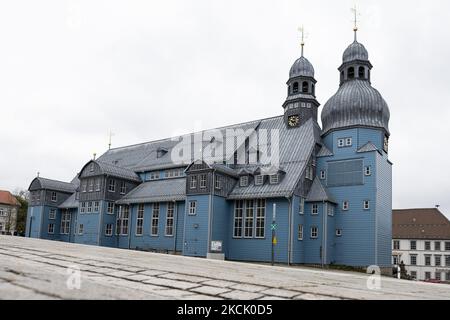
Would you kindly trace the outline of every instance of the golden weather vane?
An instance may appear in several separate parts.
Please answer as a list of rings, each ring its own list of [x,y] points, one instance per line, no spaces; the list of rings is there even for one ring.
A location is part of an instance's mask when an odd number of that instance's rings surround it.
[[[304,52],[305,38],[309,37],[308,36],[308,35],[305,31],[305,29],[303,25],[302,26],[298,28],[298,30],[301,34],[301,56],[303,56]]]
[[[356,3],[355,3],[353,8],[351,8],[352,13],[353,11],[354,17],[354,21],[353,19],[354,25],[354,26],[353,30],[355,35],[355,41],[357,40],[358,22],[359,22],[357,17],[361,15],[358,10]]]

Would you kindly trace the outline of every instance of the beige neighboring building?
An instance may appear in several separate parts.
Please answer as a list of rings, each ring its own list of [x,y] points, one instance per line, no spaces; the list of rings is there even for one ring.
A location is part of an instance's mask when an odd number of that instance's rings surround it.
[[[407,274],[418,280],[423,281],[450,282],[450,221],[436,208],[430,209],[415,209],[393,210],[393,232],[392,237],[393,241],[392,254],[394,267],[403,261],[406,268]]]
[[[16,198],[8,191],[0,190],[0,234],[14,234],[16,231],[16,226],[18,210],[20,205]]]

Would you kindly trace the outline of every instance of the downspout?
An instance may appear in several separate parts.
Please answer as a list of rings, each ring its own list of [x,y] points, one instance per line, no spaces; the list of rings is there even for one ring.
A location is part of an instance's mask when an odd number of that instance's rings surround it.
[[[292,208],[293,200],[292,202],[292,197],[286,197],[287,200],[289,204],[288,209],[288,247],[287,258],[288,267],[291,263],[291,259],[292,243],[292,233],[293,235],[292,228],[293,225],[292,220],[292,212],[293,212]]]
[[[174,216],[175,214],[174,221],[174,226],[173,224],[174,232],[174,245],[173,250],[174,254],[176,254],[176,250],[177,234],[178,216],[178,207],[176,201],[177,200],[173,200],[174,206]]]
[[[323,207],[323,228],[322,253],[322,268],[324,268],[325,263],[326,265],[327,246],[327,224],[328,210],[327,210],[325,201],[324,200],[322,201]]]
[[[212,210],[213,206],[213,194],[215,190],[215,170],[212,171],[212,176],[210,188],[209,199],[208,226],[208,239],[207,250],[207,254],[211,252],[211,240],[212,234],[213,214]]]

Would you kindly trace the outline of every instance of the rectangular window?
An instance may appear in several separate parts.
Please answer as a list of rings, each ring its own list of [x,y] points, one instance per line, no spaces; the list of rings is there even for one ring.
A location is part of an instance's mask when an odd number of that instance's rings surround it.
[[[253,200],[246,200],[245,220],[244,223],[244,236],[245,238],[249,238],[253,237],[253,232],[254,212],[254,204]]]
[[[425,241],[425,250],[429,250],[427,251],[431,250],[431,245],[430,241]]]
[[[345,146],[348,147],[352,146],[352,138],[346,138],[345,141]]]
[[[338,139],[338,147],[341,148],[345,146],[345,139]]]
[[[113,225],[111,224],[106,224],[105,229],[105,235],[108,236],[112,236]]]
[[[318,213],[318,204],[314,204],[313,203],[312,208],[311,214],[313,215],[317,215]]]
[[[52,223],[48,224],[48,234],[54,234],[54,225],[55,224]]]
[[[326,174],[324,170],[323,170],[321,171],[320,172],[320,179],[323,180],[326,178]]]
[[[152,180],[156,180],[160,178],[160,174],[159,171],[154,171],[156,172],[151,172],[150,174],[150,178],[148,179]]]
[[[446,281],[450,281],[450,272],[446,272]]]
[[[300,198],[299,213],[301,215],[305,214],[304,213],[305,200],[304,198]]]
[[[86,202],[81,202],[80,213],[85,213],[86,211]]]
[[[435,272],[435,279],[439,281],[441,280],[441,272]]]
[[[87,191],[92,192],[94,191],[94,179],[89,179],[89,190]]]
[[[313,239],[317,239],[318,237],[318,228],[314,226],[312,227],[311,228],[311,238]]]
[[[49,219],[52,220],[56,219],[56,209],[50,209],[49,214]]]
[[[83,181],[81,184],[81,192],[85,193],[86,191],[87,193],[87,181]]]
[[[109,179],[108,190],[110,192],[115,192],[116,183],[114,179]]]
[[[222,178],[220,176],[216,176],[215,179],[215,189],[220,190],[222,187]]]
[[[435,266],[436,266],[440,267],[441,265],[441,256],[434,256],[435,262]]]
[[[431,255],[425,255],[425,266],[431,266]]]
[[[84,226],[83,224],[79,224],[78,227],[78,234],[81,235],[83,234],[84,230]]]
[[[450,251],[450,242],[445,242],[445,249],[446,251]]]
[[[189,201],[189,215],[196,215],[197,202],[195,201]]]
[[[349,209],[349,201],[343,201],[342,208],[343,211],[348,211]]]
[[[206,189],[206,174],[202,174],[201,176],[200,174],[200,188],[204,189],[205,187]]]
[[[101,189],[101,180],[102,179],[98,178],[97,177],[95,187],[95,191],[100,191]]]
[[[417,265],[417,255],[410,255],[410,265]]]
[[[358,185],[362,185],[364,181],[363,166],[363,160],[357,159],[359,160],[350,160],[331,162],[328,165],[327,180],[327,184],[329,187],[348,186]]]
[[[270,184],[278,184],[279,182],[279,174],[272,174],[274,175],[270,175]]]
[[[245,187],[248,186],[249,177],[247,176],[241,176],[240,179],[240,185],[241,187]]]
[[[190,179],[190,189],[196,189],[197,185],[197,176],[191,176]]]
[[[94,212],[99,212],[99,201],[95,201],[94,204]]]
[[[410,241],[410,250],[417,250],[417,242],[415,241]]]
[[[88,202],[87,205],[87,213],[91,213],[92,211],[92,202]]]
[[[255,237],[258,238],[264,238],[265,236],[265,224],[266,204],[266,200],[264,199],[257,199],[256,202],[256,218]]]
[[[365,200],[363,203],[363,206],[364,210],[369,210],[370,208],[370,202],[369,200]]]
[[[165,235],[168,236],[173,236],[174,234],[174,204],[173,202],[169,202],[168,204],[167,202],[167,209],[166,222]]]
[[[120,194],[124,195],[125,193],[126,195],[126,183],[123,181],[122,180],[120,187]]]
[[[66,235],[70,233],[70,227],[71,215],[69,211],[68,210],[64,210],[62,214],[61,220],[60,231],[61,234]]]
[[[122,210],[121,229],[121,235],[128,235],[129,219],[129,206],[121,206]]]
[[[299,241],[303,240],[303,225],[299,224],[298,227],[298,240],[301,240]]]
[[[431,280],[431,272],[425,272],[425,280]]]
[[[264,181],[264,176],[262,175],[256,175],[255,178],[255,185],[263,185]]]
[[[401,241],[395,240],[393,242],[393,249],[396,250],[400,250],[400,242]]]
[[[143,235],[144,209],[144,204],[140,204],[139,203],[137,212],[136,231],[136,235],[141,236],[139,235]]]
[[[411,271],[411,276],[413,279],[417,279],[417,272],[415,271]]]
[[[445,265],[446,267],[450,267],[450,255],[446,255],[445,258]]]
[[[371,176],[371,168],[370,166],[366,166],[364,172],[365,172],[365,176]]]
[[[398,256],[395,255],[391,257],[393,258],[392,262],[393,260],[393,265],[398,265]]]
[[[336,229],[336,235],[337,237],[341,237],[342,235],[342,230],[340,229]]]
[[[51,195],[51,201],[53,202],[57,202],[57,193],[56,192],[52,192]]]
[[[436,241],[434,244],[434,250],[436,251],[440,251],[441,249],[441,243],[440,241]]]
[[[160,204],[158,203],[153,203],[152,211],[151,230],[151,235],[154,236],[158,236],[159,218],[160,208]]]
[[[233,237],[242,237],[243,217],[243,213],[244,201],[242,200],[236,200],[235,203],[234,217],[234,221],[233,226],[234,226],[233,231]]]
[[[108,202],[107,207],[107,214],[114,214],[114,203],[110,202]]]

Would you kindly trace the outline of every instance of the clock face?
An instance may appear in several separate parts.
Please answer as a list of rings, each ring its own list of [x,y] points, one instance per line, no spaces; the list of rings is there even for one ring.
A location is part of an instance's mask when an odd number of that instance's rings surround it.
[[[298,126],[300,119],[298,115],[292,115],[294,116],[289,116],[288,120],[288,124],[290,127],[294,127]]]

